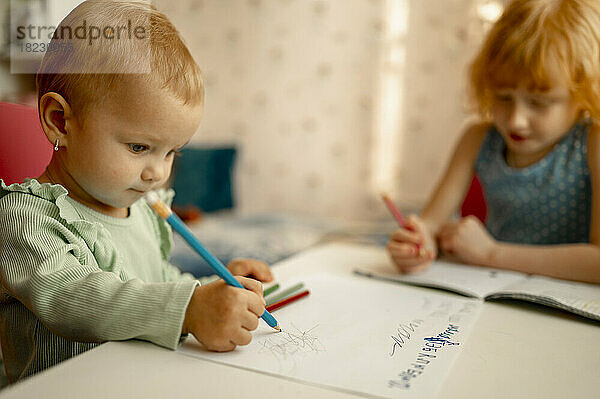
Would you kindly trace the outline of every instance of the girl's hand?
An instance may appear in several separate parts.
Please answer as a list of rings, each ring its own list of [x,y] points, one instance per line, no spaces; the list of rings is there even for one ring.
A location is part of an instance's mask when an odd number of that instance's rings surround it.
[[[454,255],[461,261],[467,263],[481,265],[488,265],[493,253],[496,243],[492,236],[488,233],[485,227],[477,217],[473,216],[468,216],[458,221],[449,222],[442,226],[438,235],[439,242],[441,249],[450,254]]]
[[[235,259],[228,264],[227,267],[233,275],[240,276],[249,276],[263,282],[268,282],[273,281],[273,276],[269,266],[264,262],[252,259],[241,259]]]
[[[246,345],[250,343],[252,338],[250,331],[255,330],[258,325],[258,318],[265,312],[265,301],[263,297],[262,284],[254,279],[242,277],[235,277],[246,289],[231,286],[220,280],[200,287],[196,287],[187,308],[183,325],[182,333],[191,333],[207,349],[213,351],[230,351],[239,345]]]
[[[386,248],[394,264],[401,273],[409,273],[423,270],[428,267],[431,262],[437,255],[437,247],[435,241],[429,232],[427,227],[423,221],[415,215],[410,215],[407,219],[408,229],[401,228],[392,234]]]

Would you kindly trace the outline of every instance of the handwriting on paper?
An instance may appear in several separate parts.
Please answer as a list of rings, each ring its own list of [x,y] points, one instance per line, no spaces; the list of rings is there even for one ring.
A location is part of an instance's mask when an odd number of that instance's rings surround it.
[[[412,335],[415,331],[425,320],[419,319],[415,319],[410,322],[406,323],[400,323],[396,330],[394,334],[390,336],[392,340],[392,348],[390,353],[390,357],[396,353],[396,350],[403,348],[406,343],[410,340]]]
[[[398,374],[398,378],[387,381],[389,388],[396,388],[409,389],[413,379],[423,374],[427,366],[438,357],[440,351],[446,347],[460,345],[460,343],[451,340],[454,335],[459,331],[459,326],[454,324],[449,324],[447,328],[442,332],[433,337],[425,337],[422,349],[420,349],[415,361],[411,363],[407,369]]]

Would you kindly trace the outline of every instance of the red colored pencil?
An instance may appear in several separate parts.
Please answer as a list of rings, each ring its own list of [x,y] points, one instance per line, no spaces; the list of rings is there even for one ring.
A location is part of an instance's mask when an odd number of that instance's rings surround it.
[[[309,295],[310,291],[308,290],[304,290],[304,291],[281,300],[270,305],[266,307],[266,310],[270,312],[275,310],[288,304],[296,301],[304,297]]]
[[[413,229],[408,226],[406,221],[399,210],[398,209],[388,195],[384,194],[382,194],[382,198],[386,205],[388,209],[392,214],[400,226],[404,228],[413,231],[411,230]]]
[[[404,228],[410,231],[415,231],[411,226],[409,226],[399,210],[398,209],[388,195],[382,194],[381,196],[387,207],[394,217],[398,223],[400,227]],[[419,243],[416,246],[420,257],[422,257],[426,254],[424,250]]]

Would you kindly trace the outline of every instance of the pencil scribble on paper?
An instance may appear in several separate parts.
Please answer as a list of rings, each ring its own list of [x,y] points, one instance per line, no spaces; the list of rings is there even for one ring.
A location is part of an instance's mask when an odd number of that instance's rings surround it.
[[[323,352],[326,350],[315,333],[318,324],[308,330],[302,331],[292,324],[292,327],[286,329],[280,333],[271,335],[260,343],[260,347],[259,353],[267,352],[282,360],[293,357],[300,353],[312,353]]]

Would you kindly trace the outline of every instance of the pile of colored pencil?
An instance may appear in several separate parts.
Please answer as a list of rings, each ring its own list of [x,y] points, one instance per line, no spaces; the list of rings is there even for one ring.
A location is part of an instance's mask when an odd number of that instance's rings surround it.
[[[310,291],[306,289],[302,290],[304,283],[298,283],[298,284],[276,293],[274,292],[279,289],[279,284],[276,284],[264,290],[264,294],[266,303],[266,310],[270,312],[289,304],[309,295]]]

